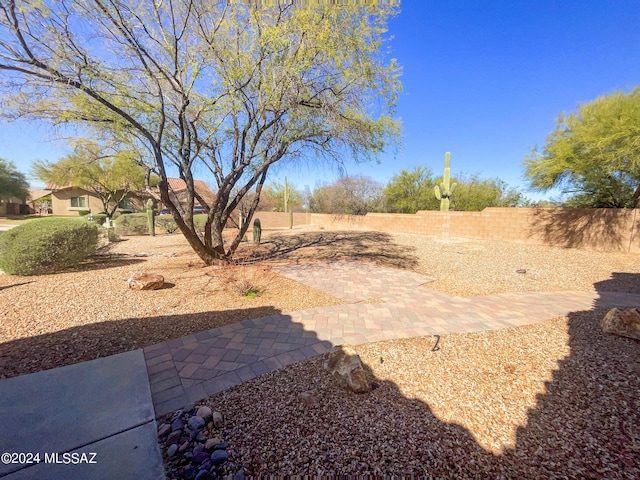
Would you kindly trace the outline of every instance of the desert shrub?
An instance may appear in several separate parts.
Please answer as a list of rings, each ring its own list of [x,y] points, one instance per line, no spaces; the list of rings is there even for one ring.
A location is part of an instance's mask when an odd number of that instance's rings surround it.
[[[148,234],[148,226],[146,213],[133,213],[131,214],[123,214],[114,219],[115,231],[118,235],[126,235],[131,236]]]
[[[108,216],[105,212],[101,212],[92,215],[93,221],[95,224],[100,225],[104,224]]]
[[[176,223],[171,214],[166,215],[160,215],[156,216],[155,221],[156,227],[163,230],[168,233],[174,233],[178,228]]]
[[[91,255],[95,253],[98,240],[98,231],[96,225],[76,218],[53,218],[34,220],[9,230],[0,236],[0,268],[9,274],[26,275],[33,275],[45,273],[52,273],[74,267]]]
[[[247,298],[254,298],[259,296],[268,291],[272,280],[272,276],[266,268],[260,265],[235,264],[231,263],[220,268],[218,272],[218,277],[224,289],[236,295]]]

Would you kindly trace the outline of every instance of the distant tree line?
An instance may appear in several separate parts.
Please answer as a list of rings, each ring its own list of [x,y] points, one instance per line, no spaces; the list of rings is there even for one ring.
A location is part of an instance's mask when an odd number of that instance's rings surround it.
[[[289,203],[294,211],[309,211],[313,213],[364,215],[369,212],[414,213],[420,210],[440,210],[440,201],[435,197],[434,188],[441,181],[441,177],[435,177],[428,167],[419,165],[410,170],[403,170],[385,185],[364,175],[339,177],[335,182],[316,185],[313,190],[307,186],[301,190],[290,184],[290,198]],[[451,210],[466,211],[480,211],[488,207],[512,207],[545,206],[527,200],[520,191],[509,186],[500,179],[485,179],[477,175],[459,175],[451,180],[458,184],[451,200]],[[259,209],[263,211],[284,211],[284,188],[281,183],[273,182],[266,185],[261,194]]]

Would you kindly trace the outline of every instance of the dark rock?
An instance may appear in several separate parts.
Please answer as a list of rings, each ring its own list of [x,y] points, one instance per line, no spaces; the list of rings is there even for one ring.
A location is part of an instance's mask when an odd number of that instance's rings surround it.
[[[185,468],[184,473],[184,478],[188,480],[193,480],[195,477],[198,471],[196,467],[192,466],[189,466]]]
[[[210,473],[206,470],[202,469],[204,470],[199,470],[196,476],[195,475],[195,480],[210,480],[212,477]]]
[[[189,428],[193,431],[197,431],[199,432],[205,426],[205,422],[204,419],[198,416],[191,416],[193,417],[189,418],[188,423]]]
[[[178,446],[175,444],[173,444],[169,446],[167,450],[167,457],[172,457],[178,450]]]
[[[186,451],[183,456],[186,460],[191,461],[191,460],[193,457],[193,453],[189,451]]]
[[[239,469],[235,474],[233,478],[233,480],[245,480],[245,476],[244,469]]]
[[[186,451],[190,444],[189,441],[186,441],[182,443],[179,448],[179,451],[182,452]]]
[[[182,430],[184,427],[184,423],[181,418],[176,418],[171,424],[171,431],[173,432],[177,430]]]
[[[206,442],[208,437],[207,436],[204,432],[201,431],[196,438],[197,441],[203,443],[205,443]]]
[[[174,431],[169,435],[167,440],[166,443],[167,446],[175,444],[178,444],[182,435],[182,430],[178,430]]]
[[[216,450],[211,454],[210,458],[213,465],[220,465],[228,460],[229,457],[226,451],[222,450]]]
[[[166,423],[163,423],[158,429],[158,437],[161,438],[167,436],[171,431],[171,425]]]
[[[198,453],[194,453],[191,460],[193,464],[198,465],[203,463],[209,459],[209,454],[205,452],[202,451]]]
[[[221,442],[214,445],[214,450],[226,450],[228,446],[229,445],[225,442]]]
[[[210,451],[215,450],[215,446],[221,441],[217,438],[214,438],[206,440],[205,446],[205,450]]]
[[[212,465],[211,461],[208,458],[208,460],[201,464],[199,467],[200,470],[204,470],[203,469],[208,471],[211,469]]]

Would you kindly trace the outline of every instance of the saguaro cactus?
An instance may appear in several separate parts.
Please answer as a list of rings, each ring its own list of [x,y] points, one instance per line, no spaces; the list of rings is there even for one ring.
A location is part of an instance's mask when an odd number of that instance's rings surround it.
[[[155,220],[154,203],[152,199],[149,199],[146,203],[146,208],[148,227],[149,233],[151,236],[155,236]]]
[[[260,218],[256,218],[253,223],[253,242],[256,244],[260,244],[261,234],[261,223],[259,219]]]
[[[434,189],[436,198],[440,201],[440,211],[448,211],[450,204],[450,199],[454,191],[457,184],[456,183],[450,184],[450,152],[446,152],[445,157],[445,166],[444,171],[443,180],[440,185],[436,185]]]

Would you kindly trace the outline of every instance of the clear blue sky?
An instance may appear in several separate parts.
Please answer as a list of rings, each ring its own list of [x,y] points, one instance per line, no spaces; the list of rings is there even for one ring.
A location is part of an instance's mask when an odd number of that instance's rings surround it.
[[[445,152],[450,150],[452,171],[456,173],[478,173],[484,177],[498,177],[513,186],[524,187],[522,160],[533,145],[543,145],[558,113],[574,111],[577,105],[618,89],[628,90],[640,84],[640,0],[537,0],[494,0],[481,2],[473,0],[403,0],[401,13],[390,21],[391,52],[403,68],[403,89],[397,110],[405,131],[400,153],[382,155],[380,164],[348,164],[347,174],[365,174],[383,183],[402,169],[409,169],[419,164],[427,165],[437,174],[441,173]],[[48,128],[25,124],[12,125],[1,124],[0,129],[0,156],[14,161],[20,170],[28,174],[32,159],[56,160],[62,153],[60,145],[46,142]],[[299,187],[337,179],[338,171],[301,166],[295,170],[278,169],[271,178],[278,181],[284,174]]]

